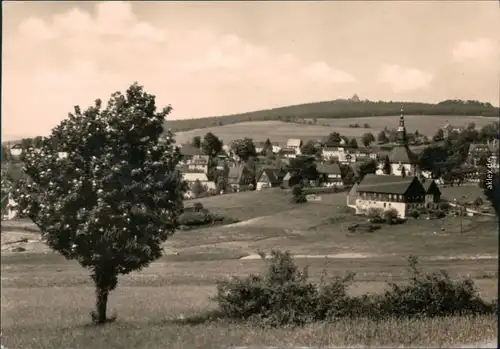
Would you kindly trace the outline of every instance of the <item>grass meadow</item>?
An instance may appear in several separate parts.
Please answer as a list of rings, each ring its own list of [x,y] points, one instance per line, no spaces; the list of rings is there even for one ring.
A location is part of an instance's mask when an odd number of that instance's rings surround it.
[[[176,133],[176,140],[178,144],[183,144],[191,141],[194,136],[203,136],[210,131],[223,140],[226,144],[236,139],[247,137],[251,138],[255,141],[264,141],[268,138],[274,142],[285,143],[290,138],[300,138],[304,140],[317,139],[327,135],[332,132],[338,132],[343,136],[359,138],[366,132],[378,133],[386,127],[390,129],[398,127],[399,116],[379,116],[358,118],[336,119],[318,119],[316,125],[308,125],[275,121],[253,121],[221,126],[215,126]],[[448,123],[457,126],[465,126],[469,123],[474,122],[477,128],[492,123],[491,118],[476,116],[443,116],[421,115],[405,115],[405,123],[408,131],[413,133],[417,130],[422,134],[432,137],[438,129]],[[371,128],[350,128],[349,125],[357,123],[362,126],[367,122]]]
[[[349,292],[354,295],[384,292],[388,281],[402,283],[408,282],[407,258],[410,253],[421,258],[420,266],[424,272],[446,270],[453,277],[472,277],[482,297],[492,299],[498,296],[498,228],[494,219],[489,217],[448,218],[441,220],[410,220],[402,225],[386,226],[372,233],[349,234],[347,227],[362,218],[353,217],[345,209],[345,193],[323,194],[321,201],[292,206],[287,191],[260,192],[240,193],[196,200],[211,210],[242,220],[234,225],[177,232],[166,245],[166,250],[178,253],[168,254],[144,270],[120,277],[118,288],[110,296],[109,310],[118,314],[117,322],[96,328],[90,325],[90,313],[94,305],[94,290],[88,272],[73,262],[51,252],[2,253],[1,261],[2,281],[2,343],[8,348],[216,348],[240,346],[311,346],[315,347],[363,345],[368,346],[388,346],[392,345],[450,347],[459,343],[475,344],[497,338],[497,318],[492,316],[463,317],[417,320],[341,320],[335,323],[319,323],[296,329],[265,329],[251,325],[220,320],[196,323],[192,318],[214,309],[215,305],[210,299],[216,292],[215,281],[232,276],[244,276],[265,271],[266,265],[261,259],[239,259],[276,248],[289,251],[298,256],[297,265],[308,266],[311,279],[318,282],[325,270],[329,277],[341,276],[350,271],[357,273]],[[26,228],[22,234],[36,234]],[[12,233],[12,228],[1,235]]]

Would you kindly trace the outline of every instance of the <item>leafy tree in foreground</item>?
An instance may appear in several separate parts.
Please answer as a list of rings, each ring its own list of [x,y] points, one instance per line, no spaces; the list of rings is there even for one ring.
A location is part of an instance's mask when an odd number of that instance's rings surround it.
[[[169,131],[162,137],[164,120],[171,110],[170,105],[160,112],[156,111],[155,96],[146,93],[136,82],[123,94],[119,92],[113,93],[105,109],[99,99],[83,113],[77,105],[74,114],[53,129],[51,135],[43,140],[39,152],[30,148],[26,149],[24,169],[29,178],[18,182],[13,192],[18,209],[25,213],[40,229],[47,245],[68,259],[74,259],[82,266],[89,269],[96,288],[96,311],[92,315],[94,321],[99,324],[107,322],[106,310],[109,293],[116,288],[119,274],[127,274],[145,267],[163,255],[162,245],[178,226],[177,220],[183,208],[182,198],[186,187],[176,166],[181,156]]]

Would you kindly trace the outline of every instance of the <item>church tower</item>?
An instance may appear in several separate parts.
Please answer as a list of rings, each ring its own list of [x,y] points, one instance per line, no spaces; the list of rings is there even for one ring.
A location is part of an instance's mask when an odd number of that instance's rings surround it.
[[[399,120],[399,124],[396,133],[395,147],[394,147],[389,155],[389,161],[391,165],[391,174],[396,175],[400,175],[413,176],[417,175],[418,170],[417,167],[417,159],[416,157],[409,148],[405,125],[404,116],[404,111],[401,107],[401,114]]]
[[[401,113],[399,121],[399,125],[397,129],[397,133],[396,142],[398,146],[408,147],[408,142],[407,138],[405,125],[404,120],[404,110],[402,106],[401,111]]]

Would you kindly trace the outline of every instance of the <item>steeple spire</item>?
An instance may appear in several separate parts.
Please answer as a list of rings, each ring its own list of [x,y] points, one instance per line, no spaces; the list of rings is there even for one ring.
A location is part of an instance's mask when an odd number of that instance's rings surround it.
[[[401,109],[401,113],[399,122],[399,126],[397,130],[397,141],[398,145],[403,146],[407,146],[406,129],[405,130],[404,117],[404,109],[402,105]]]

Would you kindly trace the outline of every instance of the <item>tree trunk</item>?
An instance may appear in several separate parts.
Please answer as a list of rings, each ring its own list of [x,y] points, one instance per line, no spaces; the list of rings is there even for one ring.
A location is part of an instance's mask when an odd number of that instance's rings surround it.
[[[97,286],[96,291],[96,306],[97,314],[96,323],[99,324],[104,324],[107,320],[107,305],[109,293],[108,289]]]
[[[116,288],[117,284],[117,274],[114,268],[107,266],[105,267],[99,267],[95,269],[92,275],[92,279],[94,280],[96,288],[96,310],[93,314],[93,321],[97,324],[102,324],[106,323],[109,319],[107,317],[107,305],[109,293]]]

